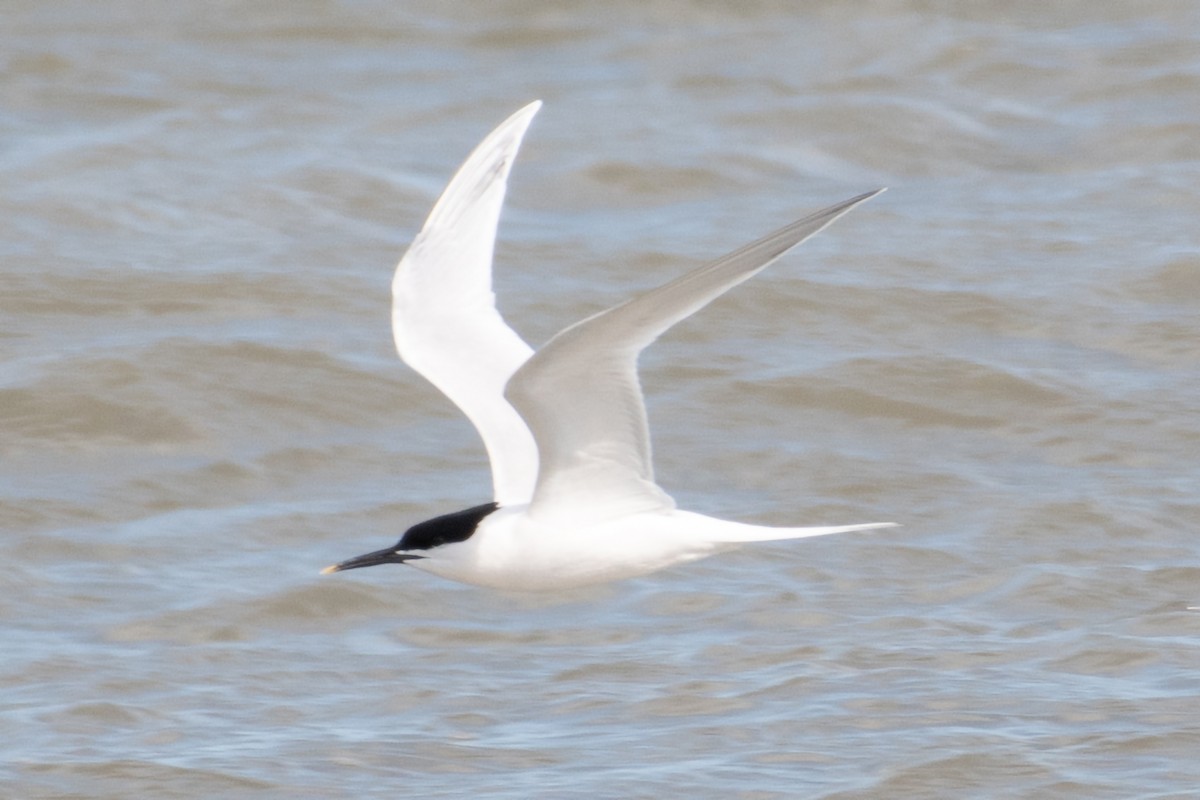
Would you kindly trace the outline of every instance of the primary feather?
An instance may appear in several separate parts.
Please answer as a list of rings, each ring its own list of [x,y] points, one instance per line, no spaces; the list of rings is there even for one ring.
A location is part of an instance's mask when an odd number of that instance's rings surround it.
[[[878,194],[882,189],[852,198],[799,220],[679,278],[562,330],[520,367],[507,384],[506,396],[533,432],[541,467],[529,514],[540,519],[598,518],[674,506],[673,502],[654,482],[647,418],[637,374],[637,358],[641,351],[669,328],[749,278],[859,204]]]
[[[496,309],[491,276],[494,243],[509,172],[525,132],[541,104],[535,101],[511,116],[481,142],[452,179],[394,273],[392,322],[395,344],[402,359],[452,400],[468,417],[480,433],[491,461],[495,501],[504,505],[529,501],[538,471],[536,446],[528,427],[503,396],[504,385],[534,351],[508,326]]]

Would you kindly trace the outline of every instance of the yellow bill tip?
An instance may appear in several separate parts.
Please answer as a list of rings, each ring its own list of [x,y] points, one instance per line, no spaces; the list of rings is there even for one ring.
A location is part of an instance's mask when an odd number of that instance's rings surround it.
[[[339,566],[335,564],[336,565],[331,565],[324,568],[319,572],[323,575],[334,573],[339,571]]]

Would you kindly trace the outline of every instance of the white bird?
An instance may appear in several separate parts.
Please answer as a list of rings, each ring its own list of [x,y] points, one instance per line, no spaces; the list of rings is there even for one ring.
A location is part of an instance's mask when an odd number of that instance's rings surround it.
[[[648,423],[636,370],[639,352],[673,326],[883,189],[856,197],[806,217],[668,283],[562,330],[535,353],[504,321],[496,309],[491,283],[493,247],[509,171],[525,132],[541,104],[537,100],[511,116],[482,141],[454,176],[397,268],[393,283],[393,333],[400,357],[453,401],[479,430],[491,462],[495,501],[411,526],[396,545],[327,567],[325,573],[389,563],[404,563],[449,579],[504,590],[549,591],[624,579],[705,557],[746,542],[788,539],[888,527],[894,523],[775,528],[731,522],[681,510],[653,479]]]

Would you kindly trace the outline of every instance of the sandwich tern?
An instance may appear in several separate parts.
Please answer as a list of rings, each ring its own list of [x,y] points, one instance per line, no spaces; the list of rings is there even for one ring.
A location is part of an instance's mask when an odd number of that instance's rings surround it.
[[[565,328],[535,352],[501,319],[490,284],[493,248],[509,172],[525,132],[541,104],[537,100],[512,115],[481,142],[451,180],[395,271],[393,286],[393,336],[400,357],[453,401],[478,429],[491,462],[494,501],[422,522],[408,529],[396,545],[326,567],[323,574],[388,563],[404,563],[451,580],[505,590],[550,591],[629,578],[714,554],[746,542],[788,539],[889,527],[894,523],[775,528],[725,521],[679,509],[653,479],[649,431],[636,365],[640,351],[669,329],[883,189],[863,194],[810,215],[668,283]]]

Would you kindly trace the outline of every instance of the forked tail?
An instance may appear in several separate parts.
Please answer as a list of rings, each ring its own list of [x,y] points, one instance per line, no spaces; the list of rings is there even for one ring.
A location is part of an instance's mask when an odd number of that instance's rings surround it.
[[[708,531],[710,541],[732,543],[794,539],[850,532],[898,527],[897,523],[886,522],[831,526],[777,528],[722,521],[717,525],[709,526]]]

